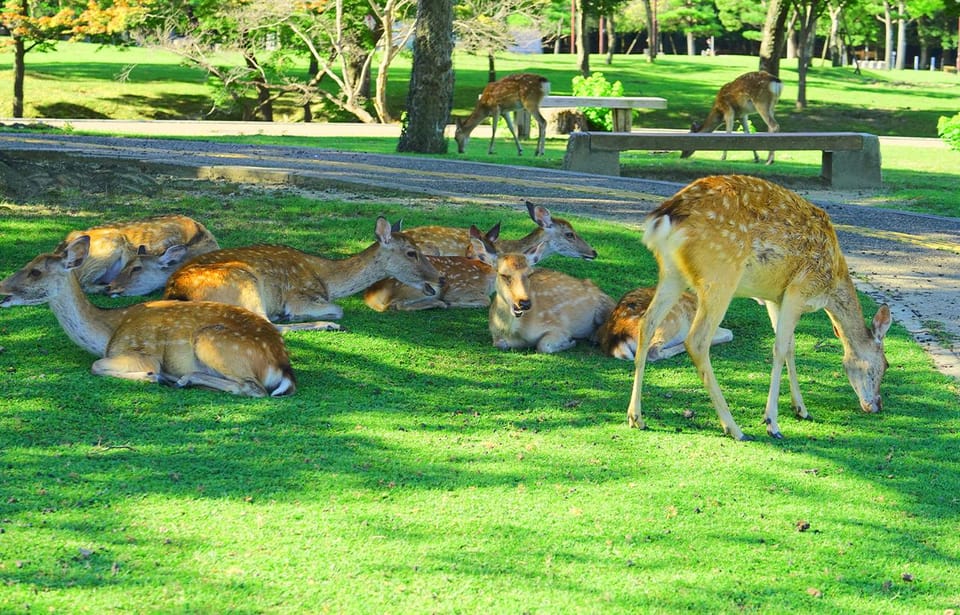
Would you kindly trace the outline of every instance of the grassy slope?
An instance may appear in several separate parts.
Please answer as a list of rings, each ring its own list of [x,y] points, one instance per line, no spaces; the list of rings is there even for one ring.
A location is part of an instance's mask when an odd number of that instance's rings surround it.
[[[823,313],[806,316],[797,334],[801,383],[815,422],[782,421],[787,440],[736,443],[724,437],[688,359],[681,357],[648,368],[645,410],[651,430],[631,433],[624,421],[632,365],[602,357],[586,345],[554,357],[492,349],[483,310],[378,315],[354,299],[345,300],[347,334],[300,332],[287,337],[301,389],[289,399],[255,400],[196,390],[179,391],[90,376],[91,357],[68,342],[45,306],[0,311],[0,464],[0,611],[277,612],[661,612],[810,611],[858,613],[942,612],[960,607],[958,502],[960,465],[956,384],[933,372],[927,358],[899,326],[890,332],[884,413],[862,416],[840,366],[840,348]],[[73,229],[121,217],[187,211],[214,229],[224,246],[264,241],[282,242],[340,258],[369,244],[375,214],[412,225],[462,223],[463,213],[440,201],[263,193],[226,186],[214,195],[180,194],[172,184],[158,198],[70,196],[41,203],[0,206],[0,271],[5,275]],[[771,338],[763,309],[746,300],[735,302],[725,322],[737,340],[714,350],[714,366],[741,427],[760,437]],[[594,220],[573,220],[602,257],[592,264],[554,257],[545,264],[594,280],[612,296],[655,280],[655,266],[631,230]],[[502,218],[505,236],[515,237],[531,226],[523,214],[471,206],[470,219],[484,228]]]

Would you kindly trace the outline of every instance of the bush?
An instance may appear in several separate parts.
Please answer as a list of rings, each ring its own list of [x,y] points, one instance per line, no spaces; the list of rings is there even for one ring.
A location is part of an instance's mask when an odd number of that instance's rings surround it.
[[[616,81],[611,84],[600,71],[588,77],[576,76],[572,80],[572,91],[574,96],[593,96],[612,97],[623,96],[624,90],[621,81]],[[604,108],[581,108],[592,127],[603,128],[608,131],[613,131],[613,125],[612,110]]]
[[[938,134],[954,151],[960,151],[960,113],[950,118],[943,116],[940,117],[938,123]]]

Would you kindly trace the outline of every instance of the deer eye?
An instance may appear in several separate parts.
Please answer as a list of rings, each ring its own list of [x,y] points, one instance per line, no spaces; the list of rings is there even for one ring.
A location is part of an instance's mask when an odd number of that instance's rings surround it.
[[[28,276],[28,277],[33,278],[38,278],[42,276],[42,271],[39,269],[34,268],[29,271]]]
[[[415,250],[411,250],[407,252],[407,256],[412,259],[416,260],[417,258],[417,253]]]
[[[573,239],[575,236],[576,235],[572,232],[569,232],[569,231],[565,233],[565,237],[569,239]]]
[[[138,272],[142,271],[142,266],[136,266],[132,268],[132,272],[135,273],[140,273]]]

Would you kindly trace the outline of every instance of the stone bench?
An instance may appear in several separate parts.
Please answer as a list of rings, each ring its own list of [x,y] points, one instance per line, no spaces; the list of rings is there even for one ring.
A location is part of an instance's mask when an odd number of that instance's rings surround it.
[[[633,109],[667,109],[667,99],[656,97],[611,97],[589,96],[561,96],[547,95],[541,100],[540,108],[582,108],[586,107],[607,108],[612,110],[614,132],[630,132],[632,128]],[[518,132],[522,138],[527,138],[530,133],[530,118],[528,113],[521,108],[517,113]]]
[[[575,132],[570,134],[563,169],[596,174],[620,175],[619,152],[628,150],[733,151],[773,150],[777,151],[796,150],[820,150],[822,154],[821,177],[834,189],[876,188],[881,186],[881,160],[878,136],[872,134],[848,132],[796,133],[755,133],[747,135],[739,133],[603,132]]]

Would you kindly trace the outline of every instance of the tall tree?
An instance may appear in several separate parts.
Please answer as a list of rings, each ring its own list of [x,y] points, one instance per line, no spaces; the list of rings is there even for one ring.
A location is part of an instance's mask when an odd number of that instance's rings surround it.
[[[407,115],[397,147],[398,152],[446,153],[448,145],[444,135],[444,129],[450,117],[454,86],[454,78],[452,56],[454,44],[453,33],[453,0],[419,0],[418,5],[413,47],[413,62],[407,101]]]
[[[785,47],[786,41],[785,25],[790,8],[789,0],[768,0],[766,18],[764,23],[759,56],[759,69],[779,76],[779,63]]]
[[[547,6],[548,0],[458,0],[454,8],[455,17],[453,26],[457,49],[473,54],[486,54],[488,59],[489,81],[496,81],[495,54],[506,50],[516,44],[515,28],[521,28],[534,32],[542,39],[548,34],[544,29],[551,25],[540,17]]]
[[[139,12],[139,6],[127,0],[59,0],[7,0],[0,4],[0,27],[10,33],[8,38],[0,39],[0,45],[10,45],[13,49],[13,94],[12,117],[22,118],[24,109],[24,82],[26,70],[26,54],[32,51],[42,52],[52,50],[61,39],[84,37],[103,40],[125,30],[129,20]]]

